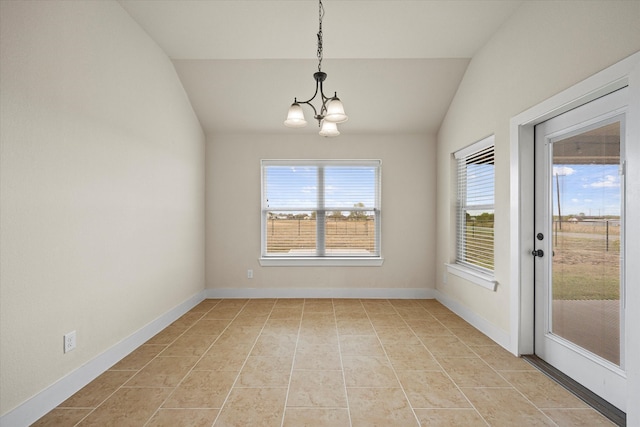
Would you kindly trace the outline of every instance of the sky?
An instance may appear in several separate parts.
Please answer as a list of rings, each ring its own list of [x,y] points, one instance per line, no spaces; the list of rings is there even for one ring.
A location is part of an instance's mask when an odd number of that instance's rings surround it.
[[[557,196],[557,189],[559,184],[561,216],[585,214],[587,216],[603,216],[608,215],[619,216],[621,200],[620,195],[620,187],[621,183],[618,165],[553,165],[553,197],[554,215],[558,215]]]
[[[558,183],[560,194],[560,205],[563,216],[583,214],[589,216],[620,216],[620,178],[618,165],[553,165],[553,214],[558,215]],[[268,166],[266,173],[268,208],[293,209],[299,211],[316,209],[317,189],[317,167]],[[364,203],[366,207],[373,208],[375,201],[375,167],[325,167],[325,206],[330,210],[342,208],[347,209],[352,207],[357,203]]]
[[[316,208],[318,187],[317,167],[268,166],[266,170],[266,196],[269,208],[292,209],[300,210]],[[376,183],[375,167],[325,167],[325,207],[330,210],[337,210],[341,208],[351,208],[358,203],[364,203],[366,207],[373,209],[375,205]]]

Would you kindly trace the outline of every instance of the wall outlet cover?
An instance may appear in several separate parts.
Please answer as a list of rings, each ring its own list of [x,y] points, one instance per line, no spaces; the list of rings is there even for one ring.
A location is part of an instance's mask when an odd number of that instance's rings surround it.
[[[76,348],[76,332],[75,330],[73,331],[68,333],[64,335],[64,348],[63,346],[64,353],[71,351]]]

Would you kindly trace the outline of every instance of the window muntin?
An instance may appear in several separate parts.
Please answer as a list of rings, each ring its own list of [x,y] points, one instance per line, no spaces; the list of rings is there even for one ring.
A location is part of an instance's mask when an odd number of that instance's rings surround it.
[[[457,235],[456,262],[458,264],[492,274],[494,267],[494,214],[495,184],[494,137],[491,136],[453,154],[457,161],[457,197],[456,230]]]
[[[284,257],[288,258],[303,257],[329,258],[334,257],[380,257],[380,160],[262,160],[262,257]]]

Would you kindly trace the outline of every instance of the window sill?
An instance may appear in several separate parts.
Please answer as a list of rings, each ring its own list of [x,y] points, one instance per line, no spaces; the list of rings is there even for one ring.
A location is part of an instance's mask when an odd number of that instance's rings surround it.
[[[463,266],[458,264],[445,264],[448,272],[449,273],[467,280],[475,284],[495,292],[498,283],[493,275],[485,274]]]
[[[302,267],[313,266],[317,267],[332,266],[345,267],[382,266],[384,259],[381,257],[320,257],[261,257],[259,260],[260,265],[268,267],[272,266],[277,267],[285,267],[289,266]]]

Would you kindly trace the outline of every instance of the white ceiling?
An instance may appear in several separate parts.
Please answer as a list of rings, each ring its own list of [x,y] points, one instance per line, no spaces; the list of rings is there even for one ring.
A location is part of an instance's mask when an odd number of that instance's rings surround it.
[[[471,57],[481,48],[522,2],[514,0],[487,1],[483,0],[323,0],[325,11],[323,22],[324,58],[321,69],[329,75],[324,85],[327,96],[337,90],[350,120],[338,126],[343,133],[436,133]],[[283,124],[288,107],[295,97],[306,100],[312,96],[315,83],[312,75],[317,69],[316,49],[318,25],[318,4],[316,0],[118,0],[123,7],[171,58],[206,133],[301,133],[318,132],[310,111],[305,111],[309,125],[304,129],[286,129]]]

